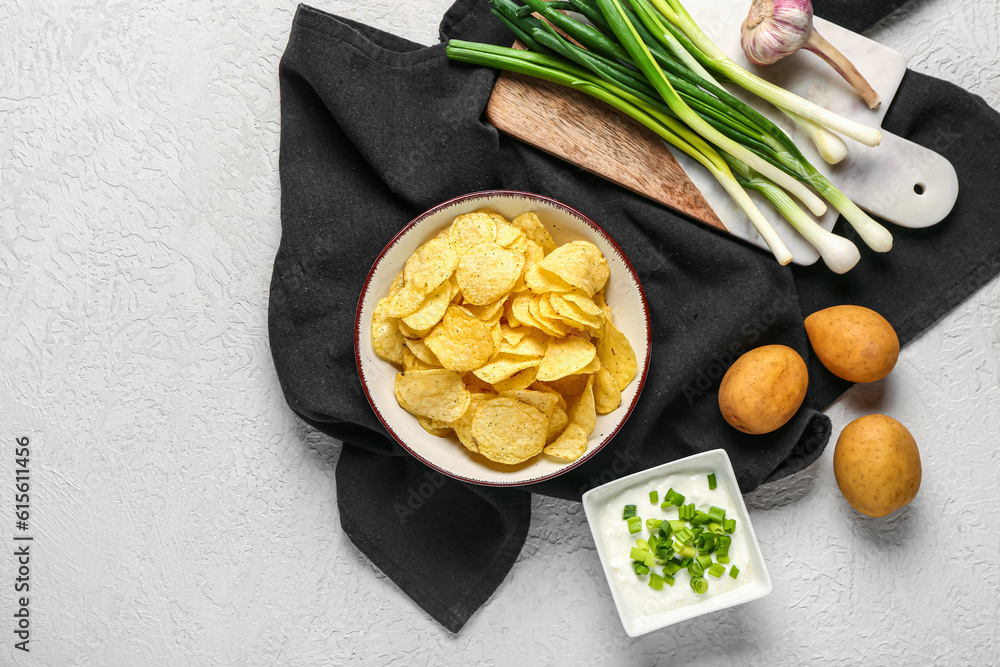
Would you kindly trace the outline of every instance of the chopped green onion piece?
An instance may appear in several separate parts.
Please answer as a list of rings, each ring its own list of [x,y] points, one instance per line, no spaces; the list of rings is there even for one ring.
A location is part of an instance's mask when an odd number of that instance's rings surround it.
[[[724,519],[723,525],[725,532],[731,534],[735,531],[736,525],[736,519]]]
[[[725,571],[725,566],[718,563],[714,563],[708,568],[707,573],[714,577],[719,578]]]
[[[693,558],[698,555],[696,549],[692,546],[688,545],[684,545],[681,549],[676,552],[686,558]]]
[[[694,560],[688,565],[687,569],[691,577],[701,577],[704,573],[704,569],[700,563],[696,560]]]
[[[726,512],[724,509],[714,506],[709,509],[708,515],[713,522],[722,523],[725,519]]]
[[[672,575],[679,571],[683,569],[680,563],[675,560],[671,560],[664,565],[663,570],[666,575]]]
[[[640,538],[637,541],[637,546],[644,551],[651,551],[648,542],[644,539]]]
[[[736,579],[738,576],[740,570],[739,569],[736,565],[732,565],[732,566],[729,573],[731,578]]]
[[[708,475],[708,480],[709,490],[713,490],[717,488],[717,484],[716,475],[713,473]]]
[[[691,588],[698,594],[704,594],[708,589],[708,582],[704,578],[700,577],[692,577],[690,584]]]
[[[690,523],[694,526],[701,526],[709,522],[710,516],[706,513],[699,510],[695,512],[694,516],[689,519]]]
[[[714,522],[710,522],[707,527],[710,532],[716,535],[724,535],[725,533],[723,526],[719,523]]]
[[[695,536],[691,529],[687,527],[685,527],[678,531],[674,535],[676,540],[680,542],[683,545],[687,545],[691,543]]]
[[[630,534],[634,534],[640,532],[642,529],[642,523],[641,518],[637,516],[632,516],[627,521]]]
[[[678,493],[671,488],[667,491],[666,497],[670,504],[680,507],[679,506],[683,505],[686,497]]]
[[[669,520],[668,522],[674,534],[683,529],[687,527],[686,521],[681,520]]]
[[[695,506],[692,502],[692,504],[684,505],[679,506],[679,515],[680,519],[684,520],[688,520],[692,519],[695,515]]]
[[[704,569],[708,569],[712,564],[712,557],[708,555],[700,555],[695,558],[696,562]]]
[[[664,583],[665,583],[669,586],[673,586],[675,582],[675,578],[671,576],[664,576],[663,579]]]
[[[636,516],[636,505],[625,505],[623,515],[623,519],[626,520],[632,517]]]
[[[633,561],[632,565],[636,575],[639,576],[644,575],[649,573],[649,568],[643,563],[639,561]]]
[[[659,529],[662,522],[663,521],[659,519],[651,518],[646,520],[646,526],[651,532]]]
[[[727,535],[720,535],[716,541],[717,545],[715,550],[717,554],[723,554],[728,553],[732,540],[731,536]]]
[[[643,562],[645,561],[645,557],[648,551],[642,549],[637,547],[633,547],[630,551],[630,558],[633,560]]]
[[[718,563],[726,564],[730,564],[730,559],[728,555],[720,555],[716,554],[716,559]]]
[[[672,527],[670,523],[664,521],[659,524],[658,529],[658,534],[660,538],[665,540],[670,538],[673,532]]]
[[[645,565],[651,569],[655,567],[656,563],[654,555],[650,552],[645,552],[643,561]]]
[[[659,591],[663,589],[664,579],[659,575],[654,572],[650,573],[649,587]]]
[[[657,503],[658,501],[658,492],[657,490],[653,490],[649,492],[649,498],[651,503]]]

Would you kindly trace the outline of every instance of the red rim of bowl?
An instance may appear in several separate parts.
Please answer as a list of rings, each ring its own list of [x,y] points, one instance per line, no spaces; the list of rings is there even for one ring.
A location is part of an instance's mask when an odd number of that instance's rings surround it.
[[[621,248],[605,230],[587,216],[572,207],[544,195],[514,190],[490,190],[471,193],[450,199],[424,212],[405,225],[385,247],[377,257],[364,282],[356,310],[354,333],[355,359],[364,394],[377,417],[387,431],[407,452],[426,465],[442,474],[457,480],[482,486],[501,487],[514,487],[538,484],[559,476],[582,465],[610,443],[630,417],[641,395],[647,377],[651,355],[651,322],[647,300],[636,271]],[[563,210],[580,219],[606,240],[624,263],[636,286],[641,300],[646,332],[646,354],[635,394],[624,415],[613,431],[599,444],[575,461],[566,464],[555,472],[528,480],[500,482],[477,479],[458,474],[441,467],[418,453],[398,435],[379,410],[369,390],[362,365],[360,336],[363,305],[372,280],[384,257],[411,229],[428,217],[442,210],[471,200],[491,197],[504,197],[525,198],[545,203]]]

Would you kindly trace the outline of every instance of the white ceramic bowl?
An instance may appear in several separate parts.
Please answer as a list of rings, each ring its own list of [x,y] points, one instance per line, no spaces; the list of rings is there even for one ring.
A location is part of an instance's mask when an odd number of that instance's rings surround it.
[[[649,362],[651,335],[648,307],[639,281],[633,268],[615,242],[595,223],[579,212],[557,201],[540,195],[514,191],[488,191],[461,196],[441,204],[420,215],[402,229],[378,257],[363,287],[356,314],[355,345],[357,365],[365,393],[376,414],[388,431],[406,450],[428,465],[446,475],[475,484],[498,486],[516,486],[544,481],[580,465],[608,443],[621,427],[635,406],[645,380]],[[612,309],[615,325],[626,335],[634,349],[638,364],[636,377],[623,393],[621,406],[610,414],[598,416],[596,428],[589,438],[588,449],[580,459],[570,463],[542,454],[516,466],[498,464],[467,450],[455,437],[439,438],[424,431],[413,417],[399,406],[393,394],[394,378],[401,369],[375,355],[371,340],[371,316],[376,303],[388,293],[391,283],[414,250],[450,224],[455,217],[481,208],[490,209],[510,219],[525,211],[536,211],[558,244],[576,240],[588,240],[600,248],[610,266],[610,278],[605,289],[606,300]]]
[[[630,475],[593,489],[583,495],[583,505],[618,612],[627,634],[633,637],[705,614],[761,598],[772,592],[772,584],[726,450],[719,449],[695,455]],[[679,493],[687,495],[685,503],[694,502],[698,509],[715,504],[727,511],[727,517],[738,520],[730,553],[731,562],[739,568],[738,578],[730,579],[729,570],[718,579],[705,575],[710,590],[702,596],[690,590],[690,579],[686,572],[679,572],[673,587],[664,586],[663,592],[648,587],[648,577],[637,577],[632,569],[629,552],[638,537],[647,535],[644,522],[648,518],[677,518],[676,509],[659,511],[659,503],[650,503],[647,492],[656,488],[662,501],[667,490],[667,478],[675,480],[669,484]],[[622,515],[625,504],[635,504],[644,525],[642,533],[631,536]],[[716,474],[718,488],[714,491],[708,490],[708,473]]]

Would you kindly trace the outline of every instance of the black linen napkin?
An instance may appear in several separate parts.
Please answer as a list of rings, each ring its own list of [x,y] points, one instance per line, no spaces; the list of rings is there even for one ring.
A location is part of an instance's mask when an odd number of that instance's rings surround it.
[[[282,236],[270,286],[269,331],[273,360],[288,404],[302,419],[344,443],[337,467],[337,493],[342,526],[355,545],[420,606],[449,630],[457,632],[494,591],[515,562],[529,528],[531,491],[574,500],[594,485],[682,456],[719,447],[728,450],[744,492],[801,469],[817,458],[830,437],[830,421],[820,412],[847,387],[813,359],[802,326],[803,315],[836,303],[860,303],[884,313],[905,343],[997,273],[1000,243],[992,210],[996,210],[1000,119],[982,100],[941,81],[908,72],[884,126],[944,155],[958,168],[963,195],[949,219],[925,231],[892,227],[897,246],[886,256],[863,251],[862,263],[846,276],[836,276],[821,266],[780,268],[769,255],[497,133],[481,119],[496,73],[446,61],[443,44],[423,47],[366,26],[301,5],[280,68],[282,124],[280,154]],[[353,319],[364,278],[382,247],[416,214],[454,195],[500,187],[538,192],[565,202],[596,220],[616,239],[638,271],[650,305],[654,329],[650,372],[637,408],[617,437],[597,456],[572,472],[528,489],[497,489],[467,485],[441,476],[409,456],[385,432],[364,397],[354,360]],[[789,424],[769,436],[741,435],[722,421],[717,404],[718,383],[727,366],[744,351],[770,342],[790,345],[810,363],[810,389],[805,405]],[[441,21],[441,37],[506,44],[512,40],[481,0],[458,0]],[[816,1],[817,14],[859,30],[901,2]]]

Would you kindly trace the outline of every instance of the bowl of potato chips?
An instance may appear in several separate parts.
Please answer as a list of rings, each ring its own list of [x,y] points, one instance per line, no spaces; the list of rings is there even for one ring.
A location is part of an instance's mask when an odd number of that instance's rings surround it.
[[[512,486],[542,482],[580,465],[608,443],[625,422],[638,400],[649,364],[651,334],[648,307],[637,274],[617,244],[594,221],[562,203],[540,195],[513,191],[488,191],[457,197],[423,213],[403,228],[378,257],[361,292],[356,317],[355,344],[358,369],[367,398],[383,426],[412,455],[443,474],[479,485]]]

